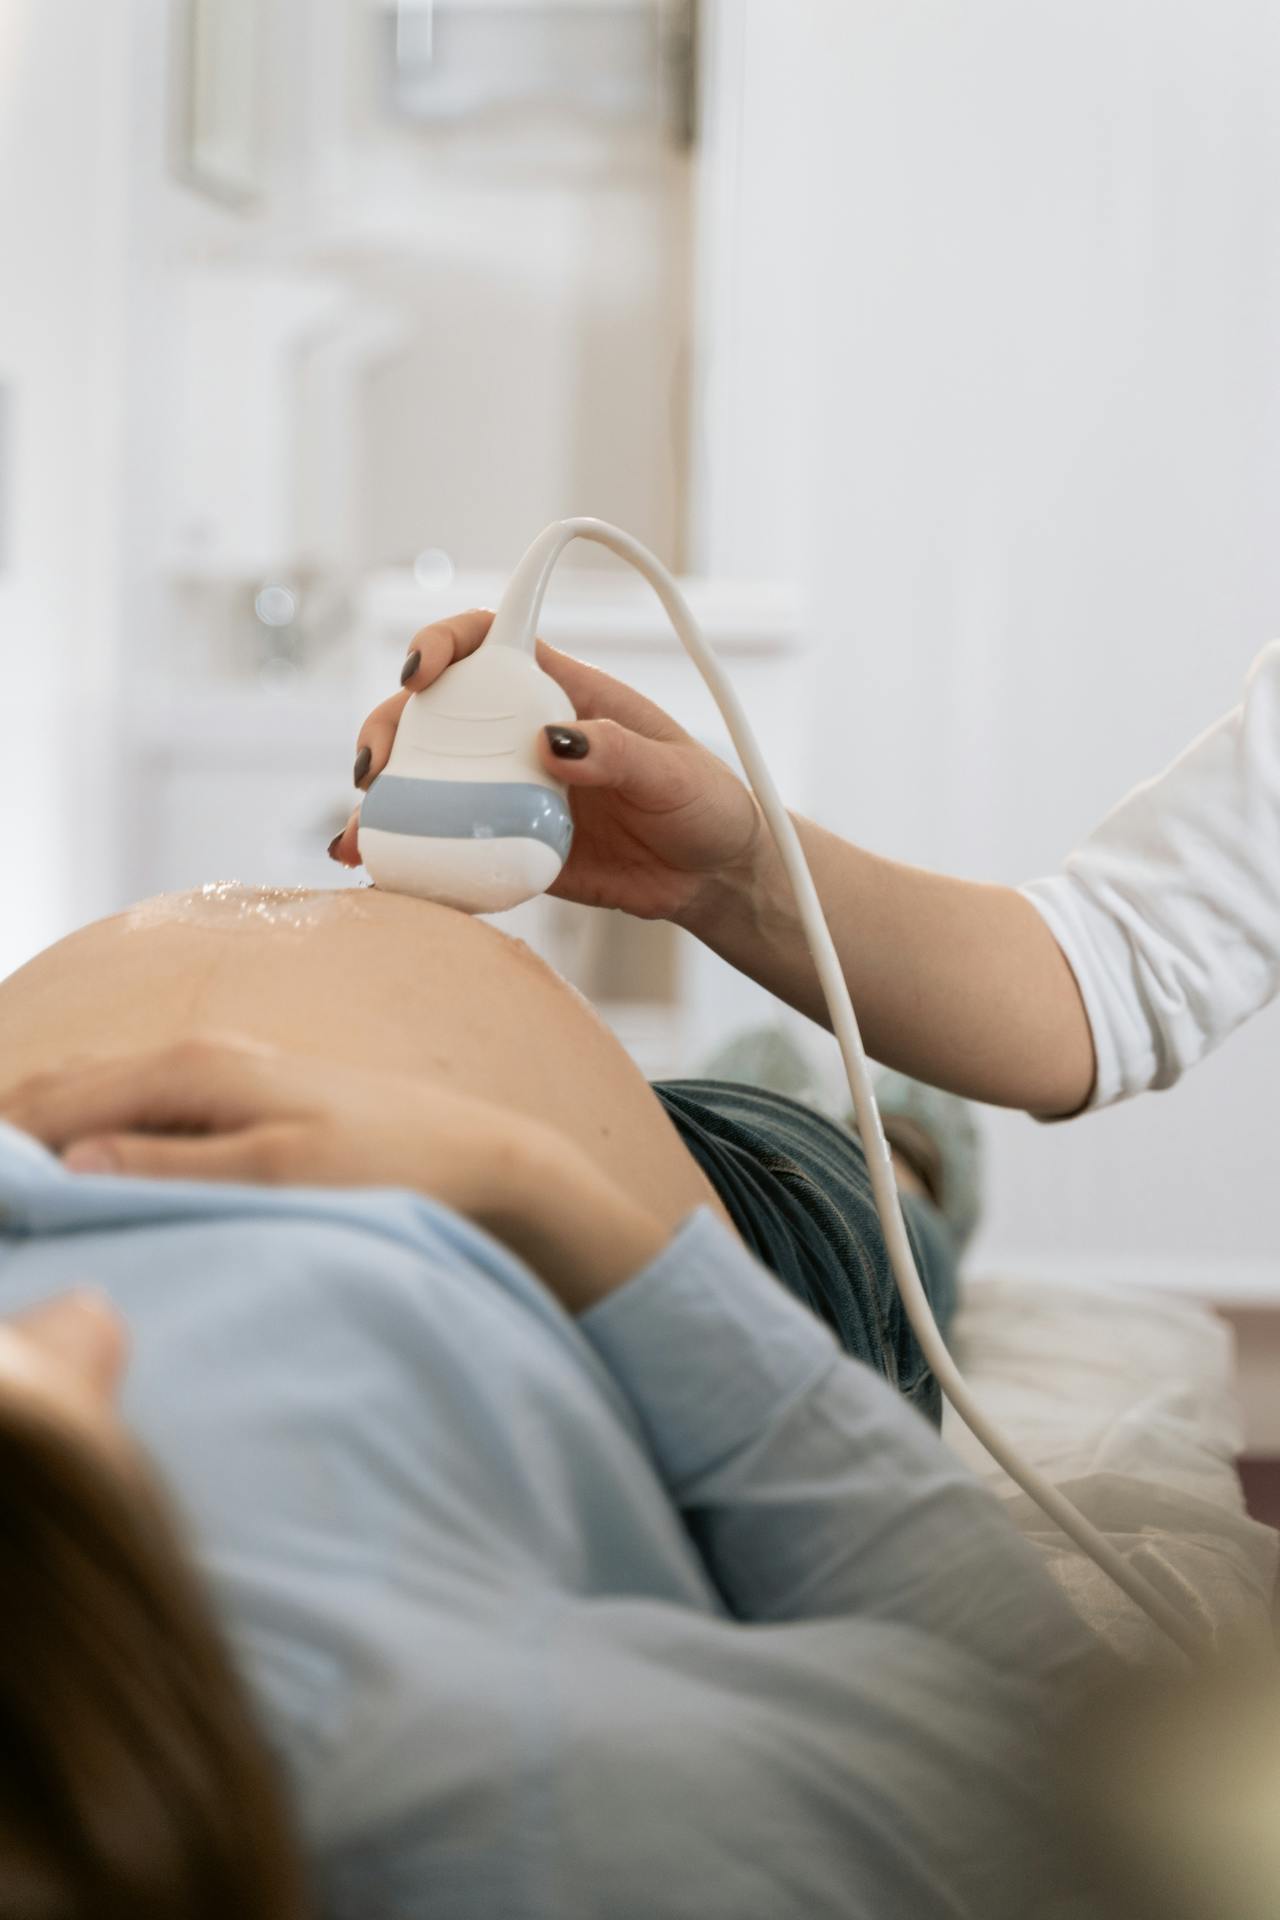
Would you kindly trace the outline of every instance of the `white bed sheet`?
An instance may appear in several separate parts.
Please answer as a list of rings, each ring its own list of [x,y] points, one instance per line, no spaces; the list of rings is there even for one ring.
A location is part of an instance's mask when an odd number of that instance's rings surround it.
[[[1243,1441],[1234,1384],[1234,1349],[1231,1328],[1201,1304],[1137,1289],[1085,1283],[1067,1290],[1001,1276],[968,1281],[951,1340],[957,1361],[982,1403],[1025,1455],[1079,1505],[1120,1551],[1213,1639],[1270,1633],[1280,1536],[1247,1517],[1234,1463]],[[1007,1504],[1015,1523],[1043,1554],[1050,1571],[1088,1623],[1125,1658],[1144,1659],[1164,1652],[1164,1638],[1097,1567],[1044,1519],[948,1409],[943,1434]]]

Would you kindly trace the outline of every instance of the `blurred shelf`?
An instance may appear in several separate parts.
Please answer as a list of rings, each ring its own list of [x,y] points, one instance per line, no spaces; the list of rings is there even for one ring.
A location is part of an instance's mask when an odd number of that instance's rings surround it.
[[[422,625],[465,608],[497,604],[509,576],[496,573],[458,574],[446,588],[426,590],[405,570],[372,575],[354,593],[350,636],[313,669],[279,681],[195,674],[184,680],[149,680],[131,700],[130,752],[175,773],[220,767],[267,774],[275,768],[343,776],[363,715],[395,688],[400,662],[412,636]],[[708,640],[730,669],[778,774],[801,793],[804,730],[815,699],[819,651],[806,634],[795,593],[781,583],[691,579],[681,583]],[[722,722],[651,589],[637,576],[567,568],[553,582],[539,630],[555,646],[600,663],[669,710],[720,752],[727,748]],[[201,575],[184,571],[184,586],[199,585]],[[224,584],[212,571],[205,584]]]
[[[573,652],[586,643],[597,655],[614,651],[680,653],[684,652],[651,588],[635,574],[568,568],[559,569],[549,589],[539,630],[550,643]],[[790,655],[808,649],[797,591],[785,583],[688,577],[678,582],[708,640],[724,657]],[[457,574],[445,589],[424,589],[409,571],[389,570],[371,576],[357,601],[362,622],[375,631],[394,633],[399,644],[418,627],[464,608],[496,606],[510,577],[502,573]]]

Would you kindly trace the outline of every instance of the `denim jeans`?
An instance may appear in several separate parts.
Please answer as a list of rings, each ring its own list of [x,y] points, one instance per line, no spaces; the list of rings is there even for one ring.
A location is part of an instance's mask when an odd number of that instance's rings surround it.
[[[745,1243],[788,1289],[832,1328],[846,1351],[878,1371],[936,1426],[941,1420],[941,1395],[901,1304],[878,1218],[863,1150],[855,1135],[787,1096],[731,1082],[681,1079],[657,1084],[654,1089],[689,1151],[711,1181]],[[903,1212],[923,1283],[940,1327],[945,1332],[956,1301],[956,1260],[949,1233],[937,1209],[925,1198],[903,1195]]]

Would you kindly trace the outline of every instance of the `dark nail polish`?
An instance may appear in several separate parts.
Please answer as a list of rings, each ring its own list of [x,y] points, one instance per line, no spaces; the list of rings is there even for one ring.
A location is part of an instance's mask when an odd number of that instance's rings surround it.
[[[354,784],[359,787],[366,777],[370,769],[372,758],[372,752],[370,747],[366,745],[360,749],[355,761],[353,773]]]
[[[336,851],[343,837],[343,833],[339,832],[333,838],[328,845],[327,852],[329,857],[332,859],[336,858]]]
[[[400,685],[405,686],[417,672],[421,664],[421,653],[419,649],[415,649],[406,657],[400,678]]]
[[[569,759],[580,759],[585,757],[589,750],[589,742],[587,736],[578,730],[555,726],[544,728],[552,751],[558,757]]]

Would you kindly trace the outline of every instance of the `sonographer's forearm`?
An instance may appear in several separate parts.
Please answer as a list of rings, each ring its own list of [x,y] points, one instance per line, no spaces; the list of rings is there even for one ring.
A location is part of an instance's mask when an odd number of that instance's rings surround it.
[[[1042,918],[1015,889],[956,880],[879,858],[798,817],[796,823],[839,952],[869,1054],[886,1064],[974,1099],[1048,1115],[1067,1115],[1084,1106],[1093,1085],[1094,1059],[1090,1028],[1073,974]],[[752,867],[716,882],[681,922],[711,948],[789,1004],[825,1025],[830,1022],[785,874],[770,840]]]

